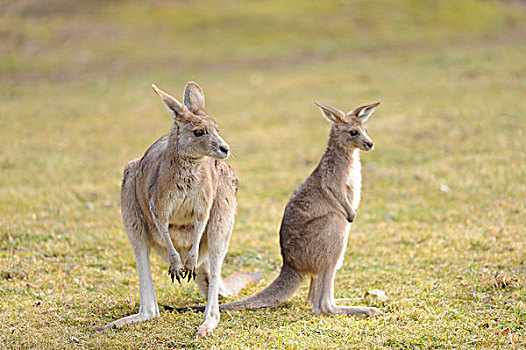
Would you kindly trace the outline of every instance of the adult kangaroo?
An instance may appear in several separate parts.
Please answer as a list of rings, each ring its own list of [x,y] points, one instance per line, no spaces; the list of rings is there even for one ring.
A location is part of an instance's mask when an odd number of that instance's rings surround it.
[[[366,132],[365,123],[379,103],[361,106],[346,114],[333,107],[316,103],[324,115],[332,124],[327,147],[318,165],[308,178],[297,188],[286,206],[280,229],[280,242],[283,264],[279,276],[265,289],[247,299],[221,304],[220,310],[247,309],[276,306],[290,298],[299,288],[306,277],[310,277],[310,285],[308,299],[313,305],[313,312],[319,314],[344,314],[362,316],[370,316],[382,314],[379,309],[372,307],[357,307],[337,306],[334,299],[334,283],[335,271],[341,267],[343,260],[350,228],[360,201],[361,181],[361,165],[358,150],[368,151],[374,148],[372,141]],[[190,309],[203,310],[203,306],[197,306]],[[181,308],[177,311],[183,311],[189,308]]]
[[[226,253],[234,224],[238,184],[235,172],[223,161],[230,155],[230,147],[219,135],[217,124],[206,114],[204,94],[198,84],[190,82],[185,86],[184,105],[152,84],[153,89],[160,97],[167,111],[174,118],[170,132],[156,141],[146,152],[143,157],[131,161],[125,166],[121,194],[122,219],[135,255],[140,287],[140,305],[138,313],[112,322],[100,330],[115,328],[133,322],[140,322],[159,316],[159,310],[155,295],[150,266],[150,252],[152,248],[169,264],[169,274],[172,280],[188,277],[188,281],[193,277],[200,290],[208,298],[203,321],[196,333],[196,337],[203,337],[216,327],[219,321],[218,296],[229,296],[238,292],[245,284],[259,280],[259,274],[237,274],[236,278],[228,278],[223,282],[220,275],[223,260]]]

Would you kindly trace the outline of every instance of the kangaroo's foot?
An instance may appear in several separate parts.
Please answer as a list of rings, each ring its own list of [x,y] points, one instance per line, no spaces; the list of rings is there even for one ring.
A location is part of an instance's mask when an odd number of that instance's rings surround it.
[[[329,308],[314,308],[313,312],[318,314],[335,315],[351,315],[361,317],[369,317],[382,316],[384,313],[375,307],[361,307],[339,306],[333,306]]]
[[[219,321],[219,317],[217,316],[209,316],[198,328],[196,333],[194,337],[196,339],[202,338],[210,334],[217,326]]]
[[[108,330],[113,329],[119,328],[128,324],[135,322],[140,322],[149,320],[155,317],[159,317],[159,311],[157,306],[145,312],[140,312],[136,314],[121,318],[106,325],[97,329],[96,328],[96,332],[102,333],[106,333]]]

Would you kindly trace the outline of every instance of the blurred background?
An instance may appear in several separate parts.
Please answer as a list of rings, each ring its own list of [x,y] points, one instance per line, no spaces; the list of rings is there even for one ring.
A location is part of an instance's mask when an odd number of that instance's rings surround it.
[[[435,0],[309,1],[291,0],[237,1],[160,1],[0,0],[0,306],[1,342],[11,347],[57,347],[121,345],[122,339],[93,337],[88,330],[138,309],[138,286],[133,255],[121,224],[119,192],[123,166],[170,129],[171,120],[149,86],[153,83],[181,100],[186,81],[196,80],[206,93],[208,113],[216,120],[234,155],[229,161],[240,179],[239,212],[223,274],[239,270],[264,269],[264,285],[277,274],[280,264],[278,230],[284,205],[296,187],[313,170],[325,148],[329,127],[313,103],[314,99],[346,111],[367,103],[383,102],[367,124],[376,151],[363,154],[363,199],[342,270],[337,274],[337,297],[354,298],[355,304],[374,303],[363,299],[364,289],[380,288],[393,298],[389,304],[379,306],[390,315],[365,334],[358,331],[366,326],[347,319],[323,327],[346,335],[344,339],[314,332],[309,309],[300,300],[273,314],[246,314],[241,325],[227,319],[206,346],[228,347],[227,338],[261,347],[276,344],[340,347],[359,338],[364,348],[397,344],[431,346],[468,343],[482,347],[521,343],[525,320],[526,92],[526,2],[517,0]],[[198,324],[199,315],[163,316],[161,320],[121,331],[141,345],[187,341],[193,332],[184,323]],[[193,284],[174,287],[165,276],[165,265],[155,257],[152,265],[158,300],[167,304],[188,305],[204,301]],[[270,341],[267,332],[251,339],[243,329],[252,325],[250,317],[259,317],[259,329],[278,329],[282,337]],[[169,328],[183,328],[185,333],[174,335]],[[304,287],[297,298],[307,296]]]

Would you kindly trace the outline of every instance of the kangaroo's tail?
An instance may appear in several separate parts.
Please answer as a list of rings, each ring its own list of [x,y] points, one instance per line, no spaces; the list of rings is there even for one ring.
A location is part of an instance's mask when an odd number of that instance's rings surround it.
[[[220,310],[231,310],[250,309],[266,307],[274,307],[289,299],[298,289],[301,286],[304,276],[285,263],[284,262],[279,276],[267,287],[265,289],[250,297],[239,301],[235,301],[219,305]]]
[[[265,289],[250,297],[239,301],[235,301],[219,305],[220,310],[224,311],[261,308],[266,307],[274,307],[288,300],[299,288],[304,278],[304,276],[285,263],[284,262],[279,276],[267,287]],[[200,311],[204,311],[205,306],[195,306],[179,308],[173,308],[164,306],[167,310],[183,312],[189,310]]]

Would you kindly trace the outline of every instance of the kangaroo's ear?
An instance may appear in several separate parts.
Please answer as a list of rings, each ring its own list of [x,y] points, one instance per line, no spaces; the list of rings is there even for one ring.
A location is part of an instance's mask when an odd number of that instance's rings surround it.
[[[375,109],[380,103],[381,102],[377,102],[377,103],[361,106],[351,111],[346,115],[350,117],[352,116],[358,118],[363,123],[365,123],[369,118],[372,113]]]
[[[205,97],[203,91],[197,83],[190,81],[192,82],[188,82],[185,88],[184,99],[184,103],[187,108],[195,114],[199,112],[204,112],[205,104]]]
[[[161,90],[154,84],[152,84],[153,90],[160,96],[165,107],[168,112],[174,119],[181,118],[186,110],[185,106],[178,101],[172,96],[167,94]]]
[[[322,113],[327,119],[328,120],[333,123],[346,123],[346,118],[345,114],[341,111],[333,107],[319,103],[315,101],[315,104],[321,109]]]

